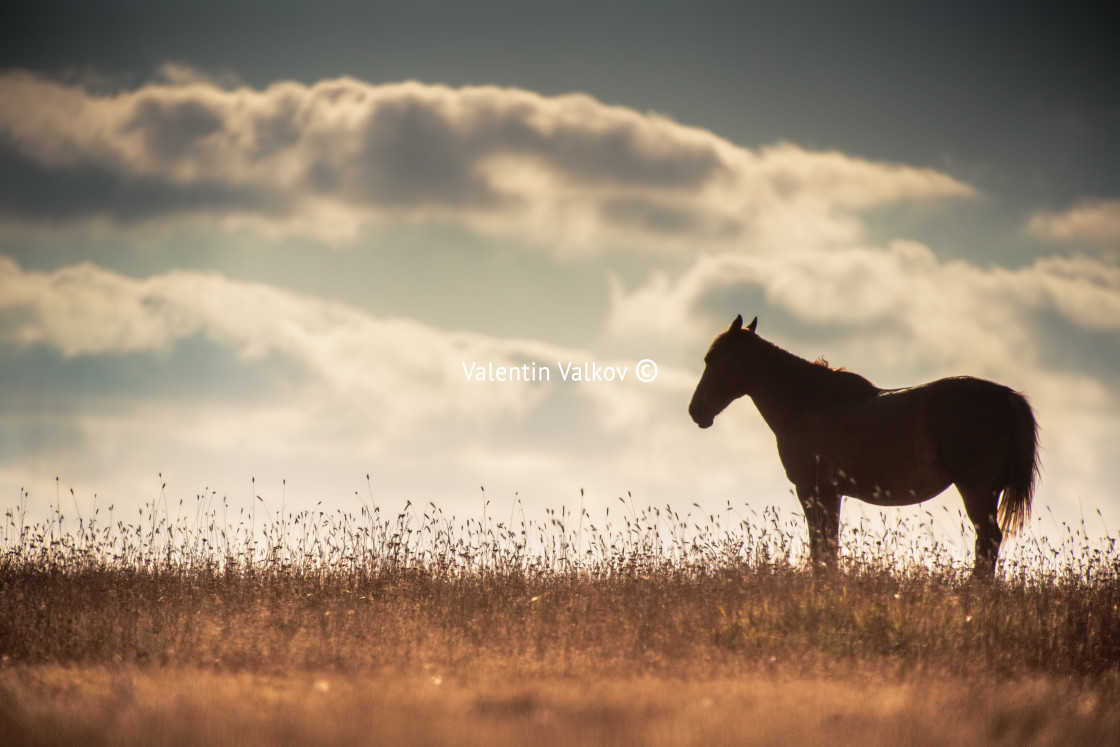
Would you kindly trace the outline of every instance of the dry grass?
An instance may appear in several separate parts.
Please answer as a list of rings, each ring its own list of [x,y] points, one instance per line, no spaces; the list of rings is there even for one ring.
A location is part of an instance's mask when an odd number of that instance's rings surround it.
[[[201,498],[189,513],[157,501],[133,523],[93,517],[67,520],[59,508],[48,522],[28,523],[20,506],[9,512],[0,567],[0,732],[39,743],[355,743],[700,743],[823,740],[871,743],[985,741],[1011,744],[1120,739],[1120,559],[1112,540],[1094,544],[1074,534],[1058,549],[1034,542],[991,584],[971,584],[937,547],[913,545],[914,529],[903,526],[848,546],[842,572],[816,576],[799,561],[798,527],[769,511],[761,517],[679,515],[669,508],[636,512],[628,501],[597,525],[586,514],[550,513],[543,522],[526,521],[515,503],[509,522],[447,519],[434,506],[386,518],[371,504],[358,515],[268,512],[262,500],[231,518],[227,504]]]
[[[562,744],[709,745],[755,743],[766,744],[1109,744],[1120,736],[1116,691],[1042,679],[1003,682],[988,678],[966,681],[942,678],[896,681],[879,676],[861,675],[838,679],[751,675],[732,678],[677,679],[651,676],[578,678],[489,672],[426,676],[292,672],[286,675],[151,668],[66,668],[0,669],[0,730],[16,743],[37,744]]]

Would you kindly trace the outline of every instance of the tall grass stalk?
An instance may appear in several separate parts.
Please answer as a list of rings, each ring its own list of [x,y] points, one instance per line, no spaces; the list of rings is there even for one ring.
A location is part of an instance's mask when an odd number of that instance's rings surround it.
[[[804,522],[773,509],[731,505],[707,515],[695,503],[683,512],[667,506],[639,508],[629,495],[601,513],[547,509],[541,519],[530,518],[516,495],[507,519],[493,515],[483,489],[481,519],[449,516],[433,503],[388,511],[368,489],[357,514],[323,509],[292,511],[282,493],[275,513],[253,488],[248,512],[207,490],[172,516],[162,479],[160,494],[130,522],[97,508],[67,521],[56,498],[52,517],[29,520],[26,493],[7,511],[0,539],[0,657],[5,662],[136,662],[270,671],[291,666],[360,669],[493,666],[523,671],[672,672],[697,677],[779,666],[802,670],[858,667],[1120,677],[1120,558],[1115,539],[1090,540],[1082,528],[1064,527],[1057,542],[1029,536],[1008,553],[993,583],[970,583],[964,558],[934,539],[950,517],[927,514],[920,521],[861,518],[842,532],[841,568],[830,574],[815,572],[805,563]]]

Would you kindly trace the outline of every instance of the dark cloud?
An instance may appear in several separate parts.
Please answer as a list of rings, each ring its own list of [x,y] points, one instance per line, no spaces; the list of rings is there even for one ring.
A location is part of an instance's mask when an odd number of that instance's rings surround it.
[[[46,223],[79,221],[108,216],[119,225],[133,225],[170,215],[206,213],[244,212],[281,217],[292,209],[291,196],[282,192],[209,180],[182,184],[151,176],[126,174],[95,163],[88,163],[59,169],[48,168],[23,156],[8,143],[0,142],[0,218]]]
[[[644,232],[675,236],[693,235],[700,238],[707,237],[732,238],[741,231],[741,224],[730,220],[713,219],[712,215],[696,210],[682,209],[648,200],[636,199],[621,199],[604,202],[600,214],[610,223]]]
[[[492,158],[509,157],[532,163],[578,186],[642,187],[675,191],[697,189],[725,171],[724,165],[713,147],[649,133],[650,121],[628,116],[610,117],[599,104],[573,96],[570,105],[586,110],[584,119],[551,110],[548,102],[493,90],[436,96],[429,89],[379,97],[355,134],[357,157],[341,165],[336,159],[316,161],[307,172],[314,188],[362,202],[398,207],[491,207],[520,203],[516,196],[499,191],[485,170]],[[319,141],[314,150],[330,158],[331,143]]]
[[[169,161],[189,156],[200,141],[222,130],[225,122],[221,109],[198,99],[177,99],[167,100],[157,96],[146,96],[135,102],[130,120],[125,123],[122,131],[127,134],[138,133],[144,142],[148,153],[158,161]]]
[[[89,446],[89,437],[79,425],[69,418],[53,418],[42,411],[35,411],[35,417],[19,418],[6,417],[0,421],[0,462],[23,467],[29,459],[42,458],[42,454],[47,453],[74,452]]]
[[[270,98],[270,107],[262,111],[252,121],[252,144],[250,154],[254,161],[262,161],[282,151],[296,146],[302,135],[299,119],[300,100],[297,93],[285,89]]]
[[[111,97],[19,72],[1,80],[15,104],[0,114],[0,157],[6,170],[0,186],[0,211],[32,220],[104,216],[125,224],[164,213],[208,211],[275,214],[303,200],[324,198],[365,211],[410,212],[434,207],[468,211],[514,208],[533,198],[495,183],[495,159],[507,159],[547,173],[559,183],[625,191],[636,188],[675,192],[697,190],[726,170],[709,136],[686,135],[677,125],[604,106],[582,95],[548,99],[525,92],[490,88],[457,90],[413,84],[377,88],[349,79],[326,81],[311,87],[283,83],[260,92],[222,90],[206,84],[148,86]],[[656,228],[656,219],[632,222]]]
[[[340,178],[344,179],[352,198],[359,198],[362,202],[398,207],[423,207],[429,205],[456,207],[483,207],[496,205],[504,200],[479,170],[480,161],[499,146],[495,143],[485,143],[472,128],[457,125],[447,111],[431,101],[408,95],[387,100],[370,109],[358,133],[358,158],[342,167]]]
[[[95,219],[126,225],[161,216],[196,215],[279,218],[279,230],[350,237],[360,225],[383,218],[408,220],[432,213],[488,228],[557,237],[557,244],[607,235],[627,242],[666,239],[726,240],[738,237],[750,212],[784,199],[778,181],[796,173],[798,197],[825,214],[897,201],[972,194],[970,187],[934,171],[856,160],[837,153],[813,154],[788,145],[757,155],[737,148],[711,134],[576,94],[549,98],[526,91],[488,87],[457,89],[413,83],[373,86],[347,77],[314,84],[279,83],[263,90],[226,90],[205,82],[151,85],[110,96],[27,73],[0,74],[0,157],[8,168],[0,180],[0,213],[17,223]]]
[[[621,121],[606,129],[571,126],[560,128],[539,143],[541,153],[560,170],[577,180],[593,183],[619,183],[627,185],[640,185],[677,190],[700,188],[711,180],[727,173],[727,168],[712,144],[700,142],[690,143],[674,142],[642,127],[635,121]]]
[[[277,354],[247,360],[228,348],[197,336],[180,341],[165,353],[154,355],[149,351],[68,357],[44,345],[5,350],[0,357],[0,387],[6,394],[0,401],[0,411],[11,417],[20,413],[61,416],[76,410],[115,410],[123,401],[168,400],[250,404],[269,400],[281,394],[290,393],[309,376],[296,360]],[[1,324],[10,311],[5,309],[0,315]]]
[[[1086,376],[1100,381],[1113,392],[1120,391],[1120,368],[1116,364],[1120,357],[1120,340],[1114,330],[1090,329],[1052,308],[1033,309],[1025,320],[1032,332],[1032,341],[1038,351],[1039,364],[1047,369],[1067,374]]]

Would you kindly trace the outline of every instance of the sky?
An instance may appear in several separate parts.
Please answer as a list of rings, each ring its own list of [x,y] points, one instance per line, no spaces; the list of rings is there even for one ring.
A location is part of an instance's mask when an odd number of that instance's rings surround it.
[[[759,318],[759,334],[808,360],[822,356],[885,387],[905,387],[948,375],[980,375],[1027,393],[1041,426],[1042,470],[1031,533],[1061,536],[1063,522],[1115,537],[1120,510],[1120,54],[1108,37],[1117,15],[1101,6],[935,3],[367,2],[280,2],[15,2],[0,36],[0,503],[46,514],[62,494],[79,515],[112,506],[131,512],[163,495],[169,506],[204,495],[353,512],[370,499],[389,509],[431,503],[460,516],[562,507],[669,506],[700,516],[723,509],[799,513],[768,429],[748,399],[733,404],[708,431],[697,429],[685,411],[709,343],[738,314]],[[953,488],[924,506],[947,541],[959,532],[960,499]],[[530,381],[477,381],[472,374],[505,367]],[[656,363],[656,379],[640,381],[642,360]]]

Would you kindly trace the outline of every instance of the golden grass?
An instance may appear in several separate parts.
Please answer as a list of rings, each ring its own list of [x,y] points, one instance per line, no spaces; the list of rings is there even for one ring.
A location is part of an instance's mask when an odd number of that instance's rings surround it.
[[[966,680],[941,677],[901,680],[872,674],[811,678],[768,675],[691,679],[656,676],[598,676],[590,678],[530,675],[497,671],[425,674],[352,674],[297,672],[281,675],[171,668],[41,666],[0,669],[0,730],[15,744],[478,744],[633,744],[637,745],[802,744],[1108,744],[1120,739],[1120,716],[1115,689],[1037,678],[1003,681],[987,677]]]
[[[840,572],[816,575],[800,562],[795,528],[768,511],[760,522],[709,516],[702,522],[665,510],[628,511],[597,526],[584,514],[551,513],[545,522],[453,521],[434,509],[383,519],[375,506],[358,516],[240,512],[236,523],[217,521],[217,507],[204,503],[185,519],[155,505],[135,523],[66,520],[59,510],[47,523],[27,524],[21,508],[10,511],[0,562],[0,734],[16,735],[15,743],[147,743],[680,744],[835,742],[874,744],[968,742],[1061,744],[1120,740],[1120,562],[1112,541],[1035,547],[992,582],[976,584],[934,550],[907,549],[905,530],[847,547]]]

